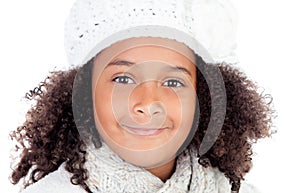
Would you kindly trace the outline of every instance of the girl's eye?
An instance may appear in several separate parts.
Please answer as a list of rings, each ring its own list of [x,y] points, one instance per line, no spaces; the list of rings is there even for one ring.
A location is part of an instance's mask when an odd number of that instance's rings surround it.
[[[119,76],[113,79],[113,81],[118,83],[125,84],[134,84],[134,82],[130,77],[123,75],[124,76]]]
[[[182,87],[185,85],[183,83],[178,80],[172,79],[170,80],[168,80],[163,83],[163,86],[172,87]]]

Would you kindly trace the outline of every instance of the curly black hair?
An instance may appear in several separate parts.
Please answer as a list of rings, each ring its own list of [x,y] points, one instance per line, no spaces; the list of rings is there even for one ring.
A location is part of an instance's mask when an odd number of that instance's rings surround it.
[[[80,131],[89,128],[86,132],[86,136],[94,136],[91,140],[97,148],[101,146],[99,139],[90,133],[97,131],[94,125],[91,84],[93,59],[83,66],[63,71],[55,71],[50,73],[49,77],[33,90],[27,93],[26,97],[36,102],[34,106],[27,112],[25,122],[9,135],[17,142],[16,148],[22,152],[20,158],[15,160],[15,164],[11,176],[12,183],[17,184],[23,177],[25,187],[39,180],[49,173],[55,171],[64,161],[66,164],[66,170],[72,174],[71,183],[82,186],[86,191],[91,192],[85,183],[88,177],[88,172],[84,167],[87,145],[84,141]],[[217,136],[212,136],[208,138],[214,142],[212,147],[202,155],[199,151],[199,165],[217,167],[230,181],[232,191],[239,191],[241,181],[252,166],[252,146],[257,140],[271,135],[273,112],[269,96],[258,92],[258,86],[236,67],[226,64],[207,64],[197,55],[197,92],[200,109],[200,114],[198,122],[198,128],[190,145],[197,145],[200,149],[200,143],[206,134],[212,111],[212,100],[218,100],[218,88],[221,93],[225,88],[227,99],[225,119]],[[82,125],[75,123],[73,110],[77,108],[71,105],[73,100],[86,105],[77,118],[81,120]],[[225,87],[216,85],[215,93],[211,95],[210,84],[214,82],[216,69],[221,73]],[[80,89],[80,98],[78,93]]]

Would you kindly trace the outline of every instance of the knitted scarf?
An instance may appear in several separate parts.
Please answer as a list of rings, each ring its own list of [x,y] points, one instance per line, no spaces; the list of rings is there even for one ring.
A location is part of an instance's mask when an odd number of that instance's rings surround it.
[[[121,193],[134,193],[138,192],[161,193],[184,193],[188,192],[193,193],[216,193],[220,192],[225,193],[230,193],[230,186],[229,182],[221,172],[217,169],[210,167],[205,168],[198,163],[197,153],[196,148],[192,148],[186,149],[183,153],[178,156],[176,164],[176,169],[172,176],[165,182],[162,181],[157,177],[153,175],[145,169],[140,167],[135,166],[123,160],[117,155],[104,143],[101,148],[97,149],[91,146],[88,147],[88,153],[86,165],[88,171],[90,171],[87,184],[93,193],[104,193],[108,192]]]

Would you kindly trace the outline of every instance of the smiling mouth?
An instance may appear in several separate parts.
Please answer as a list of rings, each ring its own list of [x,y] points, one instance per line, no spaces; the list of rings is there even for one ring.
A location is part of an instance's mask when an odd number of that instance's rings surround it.
[[[139,128],[126,126],[122,125],[121,127],[123,128],[130,133],[135,135],[144,136],[154,136],[159,134],[164,130],[168,128]]]

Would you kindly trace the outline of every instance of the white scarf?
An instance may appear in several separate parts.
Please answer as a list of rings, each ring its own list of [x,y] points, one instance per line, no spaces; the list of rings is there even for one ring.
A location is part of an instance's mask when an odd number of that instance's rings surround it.
[[[177,161],[176,170],[169,180],[164,183],[158,178],[146,170],[142,168],[134,166],[122,160],[115,154],[104,144],[100,149],[88,148],[89,155],[87,157],[86,166],[89,172],[89,178],[86,183],[93,193],[163,193],[180,193],[184,192],[197,193],[230,193],[230,186],[228,181],[220,171],[211,167],[205,168],[198,164],[197,156],[195,149],[187,149],[178,157]],[[70,179],[73,175],[65,170],[65,164],[62,164],[57,170],[47,175],[37,182],[23,190],[22,193],[52,193],[85,193],[87,192],[78,185],[71,184]],[[256,188],[244,182],[241,185],[240,193],[258,193]]]
[[[90,146],[88,150],[87,162],[85,163],[89,173],[89,177],[87,184],[93,193],[105,193],[109,192],[120,193],[134,193],[138,192],[153,193],[183,193],[187,192],[194,193],[230,193],[230,186],[229,182],[219,170],[211,167],[205,168],[198,163],[197,153],[195,148],[186,149],[182,154],[178,156],[176,170],[172,176],[165,183],[155,176],[143,168],[135,166],[123,160],[111,150],[106,144],[102,143],[102,147],[100,149],[96,149]]]

